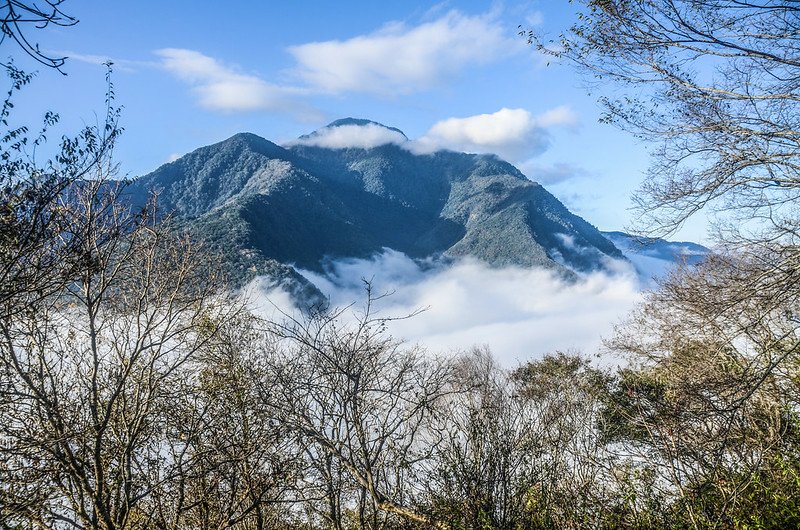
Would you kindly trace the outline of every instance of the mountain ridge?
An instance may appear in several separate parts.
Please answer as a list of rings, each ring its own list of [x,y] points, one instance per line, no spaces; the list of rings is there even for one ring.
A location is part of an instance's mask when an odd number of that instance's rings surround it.
[[[319,134],[326,130],[340,127],[353,126],[361,127],[370,125],[378,127],[401,134],[404,139],[408,140],[408,138],[403,131],[395,127],[388,126],[382,123],[367,119],[348,117],[338,119],[331,122],[325,126],[310,133],[300,136],[298,140],[313,138],[314,136]]]
[[[602,268],[604,256],[623,260],[622,253],[591,224],[570,212],[560,201],[513,166],[493,155],[458,153],[450,150],[418,155],[393,142],[373,147],[335,148],[298,143],[281,146],[251,133],[240,133],[218,143],[200,148],[132,182],[129,192],[132,201],[141,203],[150,192],[157,191],[160,209],[173,213],[183,225],[223,252],[233,265],[236,282],[241,283],[258,274],[274,275],[277,283],[297,283],[295,266],[320,271],[322,260],[340,257],[366,257],[386,246],[415,258],[472,256],[494,266],[542,266],[566,275]],[[332,126],[380,126],[403,134],[400,130],[369,121],[349,118],[332,122]],[[309,291],[309,285],[302,285],[294,290]]]

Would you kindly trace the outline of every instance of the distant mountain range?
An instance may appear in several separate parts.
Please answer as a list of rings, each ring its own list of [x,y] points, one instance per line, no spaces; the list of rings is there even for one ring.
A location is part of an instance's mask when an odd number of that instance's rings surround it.
[[[223,253],[234,283],[240,284],[262,274],[300,298],[316,298],[320,294],[294,267],[320,271],[325,259],[341,257],[367,257],[388,246],[415,258],[437,256],[443,259],[471,256],[494,266],[512,265],[545,267],[563,274],[601,269],[608,258],[625,259],[620,249],[593,226],[570,211],[539,184],[526,178],[516,167],[493,156],[442,151],[420,155],[394,142],[367,148],[333,148],[316,145],[314,139],[339,127],[380,127],[404,139],[403,132],[369,120],[341,119],[284,147],[252,134],[242,133],[214,145],[202,147],[134,181],[127,190],[132,203],[142,204],[150,192],[157,192],[160,211],[172,212],[183,224]]]
[[[704,260],[706,256],[712,252],[709,248],[692,242],[675,242],[657,238],[644,238],[617,231],[601,233],[616,245],[632,263],[641,277],[646,280],[663,277],[677,263],[691,265],[697,264]]]

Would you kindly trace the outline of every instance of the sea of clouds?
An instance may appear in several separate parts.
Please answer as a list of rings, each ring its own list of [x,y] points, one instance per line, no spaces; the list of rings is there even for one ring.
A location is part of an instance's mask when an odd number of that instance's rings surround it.
[[[558,351],[577,351],[589,356],[598,355],[600,364],[616,364],[620,361],[603,350],[602,343],[642,297],[649,283],[629,262],[615,261],[606,271],[586,274],[570,279],[543,268],[492,267],[471,258],[449,263],[413,260],[404,254],[390,249],[385,249],[369,259],[341,259],[325,263],[324,272],[299,271],[328,296],[333,307],[350,306],[344,315],[355,319],[362,314],[366,297],[365,281],[370,282],[374,295],[385,295],[373,306],[380,317],[398,317],[415,314],[409,318],[390,321],[388,330],[395,337],[440,354],[455,354],[471,347],[487,345],[502,364],[508,367]],[[291,314],[299,313],[286,294],[278,290],[268,290],[253,283],[250,290],[250,301],[259,311],[273,318],[280,317],[281,311]]]

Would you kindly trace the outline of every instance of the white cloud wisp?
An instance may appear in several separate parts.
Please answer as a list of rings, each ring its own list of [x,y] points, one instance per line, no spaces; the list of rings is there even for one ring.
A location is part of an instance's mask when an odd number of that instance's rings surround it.
[[[164,48],[155,52],[161,59],[161,66],[168,71],[191,86],[201,106],[209,110],[233,112],[271,111],[287,112],[307,117],[318,117],[319,113],[306,103],[297,98],[303,91],[299,89],[271,84],[256,76],[238,72],[235,68],[227,66],[213,58],[193,50],[173,48]]]
[[[289,51],[298,63],[294,73],[311,87],[331,93],[358,92],[389,95],[406,94],[432,88],[457,75],[468,66],[489,63],[509,54],[526,49],[521,41],[509,39],[507,30],[491,15],[468,16],[455,11],[451,11],[439,19],[412,27],[400,22],[389,23],[376,32],[343,40],[315,42],[290,47]]]
[[[334,127],[328,127],[321,129],[313,134],[288,143],[287,145],[311,145],[326,148],[336,149],[349,148],[358,148],[367,149],[387,144],[403,145],[408,142],[407,138],[400,132],[375,124],[368,124],[364,125],[345,125]]]

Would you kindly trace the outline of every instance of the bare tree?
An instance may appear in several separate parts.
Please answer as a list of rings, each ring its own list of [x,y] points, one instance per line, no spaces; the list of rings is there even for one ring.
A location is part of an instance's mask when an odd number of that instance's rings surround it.
[[[347,308],[319,313],[303,320],[291,319],[274,325],[272,332],[281,339],[275,352],[272,377],[265,381],[263,402],[303,445],[310,465],[308,500],[319,499],[317,512],[331,528],[342,528],[348,518],[359,528],[386,528],[398,518],[427,527],[444,527],[416,505],[420,485],[415,475],[431,453],[429,433],[432,417],[448,389],[450,373],[445,364],[416,349],[405,349],[385,332],[387,319],[374,316],[374,300],[368,288],[368,300],[362,313],[351,323],[346,318]]]
[[[46,138],[47,129],[58,119],[53,113],[46,114],[42,130],[37,134],[29,136],[27,127],[9,128],[0,141],[0,331],[0,354],[4,368],[0,373],[0,408],[6,411],[22,405],[14,391],[13,365],[9,364],[15,346],[16,334],[28,322],[37,322],[39,308],[50,306],[54,298],[63,295],[69,285],[76,281],[84,265],[76,257],[81,253],[82,237],[71,233],[75,210],[64,203],[64,196],[68,188],[89,177],[106,159],[120,130],[117,126],[118,110],[113,107],[113,90],[110,85],[106,119],[101,127],[86,127],[77,137],[63,139],[60,153],[54,160],[41,164],[36,161],[36,149]],[[47,489],[25,488],[0,479],[8,488],[2,492],[17,491],[9,499],[0,493],[0,512],[15,511],[20,507],[12,498],[26,499],[24,506],[40,506],[38,499],[47,494]],[[7,68],[12,84],[0,112],[0,123],[8,128],[15,94],[30,81],[31,76],[13,68]]]
[[[108,163],[115,142],[121,132],[118,122],[120,110],[114,106],[113,91],[109,70],[107,74],[108,87],[105,120],[101,125],[85,127],[76,137],[63,137],[58,155],[52,160],[41,162],[36,159],[36,149],[46,141],[47,130],[59,119],[55,113],[47,112],[41,131],[31,135],[28,127],[23,126],[7,130],[0,139],[0,318],[11,318],[20,309],[63,288],[75,275],[75,261],[69,258],[79,251],[79,237],[63,238],[70,225],[69,212],[60,201],[68,188],[95,175],[98,168]],[[15,96],[31,79],[30,75],[15,69],[8,70],[12,85],[0,109],[0,124],[8,128]],[[106,173],[114,168],[104,167]]]
[[[609,455],[599,429],[600,405],[607,377],[579,357],[560,354],[529,362],[510,373],[498,366],[487,349],[474,349],[458,360],[458,392],[453,394],[442,414],[440,432],[443,439],[437,446],[431,474],[427,477],[430,499],[438,513],[455,528],[544,528],[601,527],[601,506],[610,507],[613,485],[609,470]]]
[[[455,528],[516,528],[525,518],[525,506],[528,501],[527,494],[539,480],[533,468],[542,453],[537,427],[538,418],[517,399],[505,372],[497,366],[487,349],[473,349],[457,361],[456,386],[446,406],[436,418],[441,422],[437,430],[442,440],[437,444],[431,471],[426,480],[430,502],[440,518],[447,521]]]
[[[601,82],[616,81],[623,90],[620,98],[604,98],[608,120],[658,145],[647,180],[634,197],[646,233],[669,234],[696,212],[710,209],[716,213],[718,239],[725,249],[696,271],[685,270],[651,295],[610,343],[616,351],[628,353],[634,363],[622,372],[607,426],[628,442],[634,466],[655,473],[656,498],[671,498],[673,514],[692,527],[762,524],[791,525],[792,498],[796,493],[796,440],[797,388],[792,373],[797,365],[798,242],[800,169],[800,5],[774,0],[586,0],[576,24],[554,44],[534,33],[527,34],[541,49],[579,65]],[[774,519],[757,523],[758,512]]]
[[[60,71],[67,58],[54,56],[47,52],[40,49],[39,44],[30,40],[27,30],[32,28],[41,29],[52,25],[64,27],[74,25],[78,23],[77,19],[65,13],[62,9],[63,0],[43,0],[27,2],[16,0],[8,0],[0,4],[0,29],[2,33],[0,37],[0,45],[7,41],[12,41],[25,53],[43,65]],[[4,64],[8,68],[11,64]]]
[[[672,232],[691,215],[708,206],[724,212],[736,221],[726,227],[729,236],[771,241],[777,238],[796,244],[800,156],[800,6],[781,0],[585,0],[577,23],[554,44],[532,31],[527,35],[542,49],[573,62],[602,82],[617,81],[626,89],[620,98],[605,97],[606,119],[636,134],[660,143],[650,174],[635,199],[645,226],[657,235]],[[753,233],[741,233],[743,219]]]
[[[634,364],[623,372],[607,425],[616,440],[627,440],[631,448],[661,476],[669,494],[681,504],[693,527],[728,525],[735,522],[734,517],[751,517],[754,499],[753,487],[757,478],[771,477],[774,495],[787,490],[795,495],[791,480],[780,483],[780,468],[797,456],[795,424],[800,405],[795,371],[800,358],[796,302],[776,299],[772,290],[764,293],[757,279],[773,277],[757,263],[747,262],[744,258],[716,256],[695,272],[676,275],[649,298],[610,343],[613,348],[628,355]]]
[[[3,378],[0,414],[3,460],[3,505],[5,519],[44,528],[59,527],[116,529],[146,527],[152,514],[142,507],[173,476],[176,463],[166,459],[163,450],[172,434],[167,428],[193,375],[189,370],[193,356],[210,337],[203,326],[209,321],[224,320],[229,309],[213,270],[200,258],[195,244],[153,223],[151,214],[134,215],[117,200],[118,185],[100,180],[72,186],[60,201],[69,225],[59,236],[75,243],[75,252],[67,256],[76,275],[64,284],[64,289],[25,306],[10,318],[0,320],[3,341],[0,362]],[[33,491],[38,497],[24,496]]]
[[[273,417],[269,408],[262,407],[258,384],[270,377],[264,355],[271,345],[269,335],[264,332],[262,321],[245,311],[226,322],[209,323],[215,336],[203,346],[192,366],[194,386],[184,393],[184,407],[175,426],[177,434],[169,448],[171,460],[178,463],[176,477],[153,502],[163,528],[203,528],[208,529],[249,528],[254,529],[279,528],[291,521],[289,506],[294,502],[294,492],[303,470],[299,446],[291,432]]]

